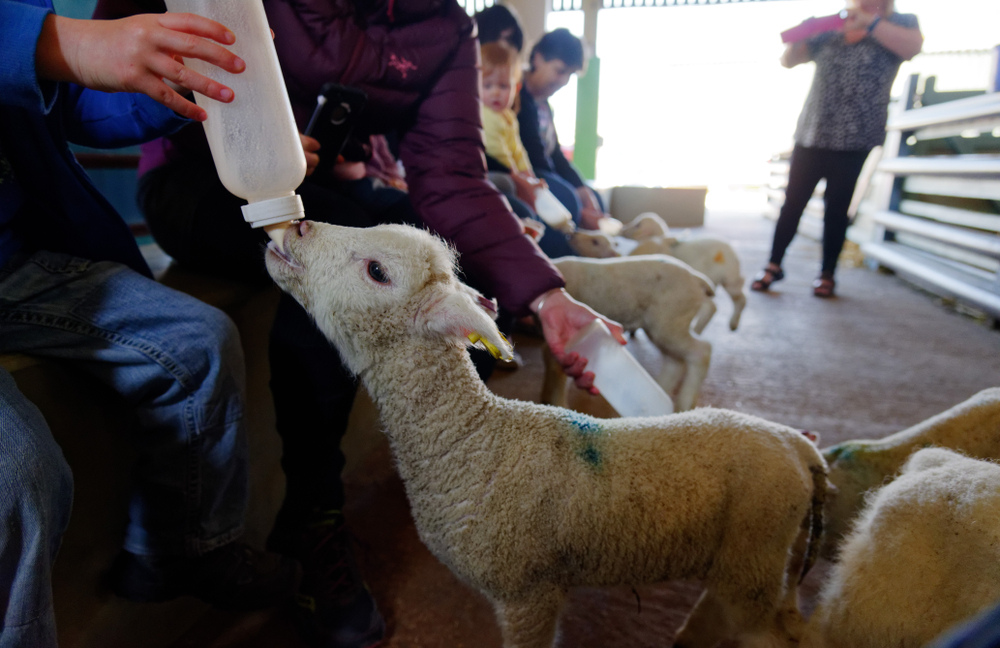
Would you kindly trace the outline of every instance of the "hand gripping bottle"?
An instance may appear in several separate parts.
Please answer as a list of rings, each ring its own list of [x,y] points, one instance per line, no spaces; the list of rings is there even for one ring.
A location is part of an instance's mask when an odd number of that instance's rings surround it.
[[[612,407],[623,417],[643,417],[673,414],[672,400],[629,352],[615,340],[602,320],[595,319],[568,342],[565,348],[567,352],[575,352],[587,359],[586,371],[595,373],[594,384]]]
[[[235,43],[228,48],[246,63],[245,72],[232,74],[198,59],[186,59],[184,63],[199,73],[231,88],[236,96],[228,105],[195,93],[195,102],[207,112],[208,117],[204,124],[211,151],[222,183],[233,194],[250,202],[242,208],[245,220],[255,228],[263,227],[280,247],[288,222],[304,218],[303,204],[295,191],[305,177],[306,161],[261,0],[166,0],[168,11],[192,13],[214,20],[229,28],[235,34]]]

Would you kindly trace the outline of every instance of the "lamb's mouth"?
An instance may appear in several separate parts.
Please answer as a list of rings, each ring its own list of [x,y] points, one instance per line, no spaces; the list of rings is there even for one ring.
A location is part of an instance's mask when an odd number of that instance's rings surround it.
[[[274,241],[270,241],[267,245],[268,252],[282,261],[286,265],[295,270],[300,270],[304,267],[286,251],[281,249]]]

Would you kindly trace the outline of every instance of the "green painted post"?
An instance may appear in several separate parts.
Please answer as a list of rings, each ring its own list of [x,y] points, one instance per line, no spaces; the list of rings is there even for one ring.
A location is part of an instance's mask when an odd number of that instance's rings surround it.
[[[589,60],[585,76],[578,77],[575,138],[573,160],[574,164],[585,178],[591,180],[595,178],[598,141],[597,125],[598,121],[598,99],[599,93],[600,59],[595,56]]]

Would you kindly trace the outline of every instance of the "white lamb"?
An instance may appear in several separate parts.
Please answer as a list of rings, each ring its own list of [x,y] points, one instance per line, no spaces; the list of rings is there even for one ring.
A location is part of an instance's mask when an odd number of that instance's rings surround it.
[[[843,545],[840,560],[821,592],[819,605],[810,620],[801,647],[806,648],[919,648],[953,625],[994,604],[1000,596],[1000,466],[990,462],[972,459],[944,449],[926,448],[910,456],[899,477],[875,493]]]
[[[621,235],[629,239],[640,240],[656,236],[664,237],[669,236],[669,227],[665,221],[657,214],[653,212],[645,212],[637,216],[622,229]]]
[[[713,287],[707,278],[676,259],[662,255],[640,257],[626,257],[614,259],[588,259],[565,257],[552,261],[565,277],[567,291],[574,297],[608,317],[621,323],[626,330],[632,332],[642,328],[650,339],[665,356],[678,360],[678,365],[667,361],[656,380],[668,395],[676,392],[675,407],[678,412],[694,408],[710,363],[712,346],[692,333],[692,321],[696,332],[700,332],[714,311],[711,299]],[[543,402],[565,406],[565,376],[553,362],[546,363],[546,375]],[[712,305],[705,318],[704,304]]]
[[[708,648],[725,636],[745,637],[759,645],[798,636],[802,626],[795,602],[797,582],[816,538],[825,488],[825,463],[815,446],[796,430],[747,415],[708,408],[660,418],[599,420],[562,409],[497,397],[479,380],[464,348],[477,340],[499,355],[510,355],[510,348],[493,323],[495,305],[455,279],[454,256],[440,240],[413,228],[392,225],[359,230],[305,222],[287,233],[283,250],[269,245],[267,268],[278,284],[302,303],[368,389],[381,414],[422,542],[452,571],[494,603],[506,648],[551,647],[568,587],[650,583],[679,578],[704,580],[707,589],[675,641],[677,646]]]
[[[952,449],[979,459],[1000,460],[1000,387],[981,391],[965,401],[929,419],[900,432],[878,440],[858,440],[843,442],[822,451],[830,467],[830,480],[837,488],[837,494],[828,499],[826,513],[826,540],[824,544],[824,554],[832,557],[836,549],[836,545],[847,531],[863,505],[866,492],[881,485],[896,474],[912,453],[930,445]]]
[[[569,245],[579,256],[591,258],[611,258],[621,256],[613,237],[603,232],[595,230],[576,230],[568,239]]]
[[[746,304],[746,297],[743,291],[744,279],[741,273],[739,259],[732,247],[724,241],[707,238],[680,240],[673,238],[655,236],[643,239],[630,253],[631,256],[654,254],[665,254],[678,258],[705,275],[717,286],[721,285],[731,298],[733,303],[733,312],[729,324],[731,330],[736,330],[743,310]]]

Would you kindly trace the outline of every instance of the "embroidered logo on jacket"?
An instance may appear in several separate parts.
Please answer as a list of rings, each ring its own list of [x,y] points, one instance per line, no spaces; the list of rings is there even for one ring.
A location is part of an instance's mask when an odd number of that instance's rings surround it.
[[[417,70],[417,66],[407,59],[391,54],[388,64],[391,67],[397,70],[401,75],[403,79],[406,79],[409,71],[413,71]]]

